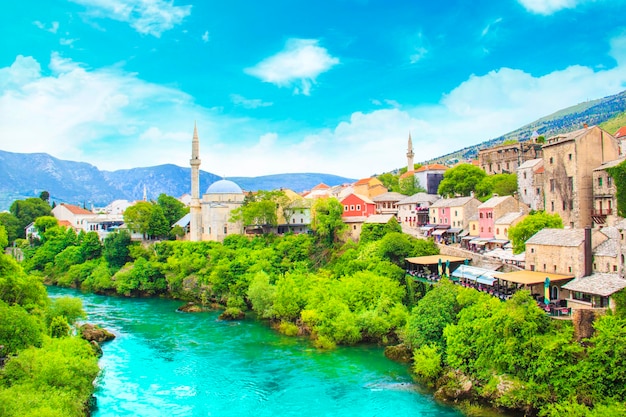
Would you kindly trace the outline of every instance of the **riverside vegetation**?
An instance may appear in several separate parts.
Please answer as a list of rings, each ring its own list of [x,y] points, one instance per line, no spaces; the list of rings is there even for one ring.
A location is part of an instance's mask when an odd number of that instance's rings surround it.
[[[402,233],[395,219],[386,225],[364,225],[359,243],[342,242],[341,208],[330,199],[316,204],[313,235],[259,236],[252,238],[231,234],[223,243],[166,241],[149,244],[132,243],[127,233],[110,234],[101,245],[95,233],[77,233],[48,221],[37,221],[42,239],[33,245],[23,244],[25,270],[33,277],[38,276],[52,284],[80,288],[87,291],[128,296],[168,296],[206,306],[224,307],[224,317],[240,317],[250,310],[284,334],[309,336],[317,347],[329,350],[338,344],[349,345],[365,342],[404,346],[411,354],[416,378],[435,389],[438,397],[448,400],[487,404],[494,407],[542,416],[609,416],[626,414],[626,309],[623,295],[619,293],[617,310],[596,320],[594,336],[579,343],[575,341],[571,322],[550,320],[526,292],[520,292],[506,302],[444,280],[433,287],[415,282],[404,273],[405,257],[435,254],[439,251],[432,241],[416,239]],[[10,370],[11,358],[2,375]]]

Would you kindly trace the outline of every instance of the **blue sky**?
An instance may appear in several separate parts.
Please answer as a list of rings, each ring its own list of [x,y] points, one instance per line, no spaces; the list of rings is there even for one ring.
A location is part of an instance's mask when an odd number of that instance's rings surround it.
[[[194,122],[199,126],[202,169],[223,176],[252,176],[290,172],[321,172],[360,178],[405,166],[408,133],[412,133],[417,162],[496,137],[562,108],[626,90],[626,0],[369,1],[365,0],[307,1],[73,0],[25,0],[6,2],[0,21],[0,150],[16,152],[45,152],[59,158],[87,162],[106,170],[169,164],[188,166]]]

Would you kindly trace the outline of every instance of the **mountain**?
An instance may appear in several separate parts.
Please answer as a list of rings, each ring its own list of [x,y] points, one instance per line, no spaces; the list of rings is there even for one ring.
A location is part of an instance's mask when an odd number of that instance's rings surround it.
[[[510,140],[524,141],[530,139],[534,131],[547,138],[559,134],[582,128],[585,123],[590,126],[601,124],[621,113],[626,109],[626,90],[617,94],[602,98],[581,103],[558,111],[496,138],[489,139],[484,142],[423,162],[426,163],[444,163],[451,160],[468,160],[477,158],[478,150],[489,148]],[[615,130],[608,133],[614,134]]]
[[[13,201],[38,196],[44,190],[49,192],[51,201],[58,203],[63,202],[88,206],[103,206],[117,199],[135,200],[143,198],[144,186],[149,199],[155,199],[162,193],[176,197],[190,192],[190,168],[185,168],[170,164],[151,167],[112,171],[101,171],[96,167],[87,163],[61,160],[44,153],[25,154],[0,151],[0,211],[8,209]],[[284,174],[256,177],[238,177],[228,178],[238,183],[245,191],[267,190],[281,188],[289,188],[297,192],[309,189],[322,182],[332,186],[344,183],[353,183],[354,179],[319,173],[301,173],[297,174]],[[200,171],[200,188],[202,194],[210,184],[222,178],[209,172]]]

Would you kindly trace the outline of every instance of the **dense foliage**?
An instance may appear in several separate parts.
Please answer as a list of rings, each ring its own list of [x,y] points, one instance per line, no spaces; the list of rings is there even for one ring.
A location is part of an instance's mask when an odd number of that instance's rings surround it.
[[[94,350],[87,342],[71,334],[70,330],[75,321],[84,316],[80,300],[71,298],[48,299],[45,289],[40,280],[23,272],[22,268],[11,258],[6,255],[0,255],[0,415],[7,417],[37,416],[56,417],[84,416],[94,388],[93,382],[99,371]]]
[[[410,314],[402,336],[404,343],[414,349],[414,371],[425,383],[436,386],[442,393],[458,391],[463,383],[471,382],[468,396],[481,398],[498,407],[522,410],[530,414],[554,417],[566,415],[586,416],[625,415],[626,375],[623,359],[626,349],[626,319],[608,314],[595,322],[596,334],[582,344],[575,341],[571,322],[551,320],[537,305],[528,292],[522,290],[505,302],[475,290],[457,286],[443,280],[420,301]]]
[[[439,185],[438,192],[439,195],[450,197],[461,196],[468,196],[475,191],[477,186],[487,175],[482,169],[471,164],[460,164],[455,167],[445,171],[443,179]]]
[[[622,162],[614,167],[607,168],[607,173],[612,177],[616,187],[617,214],[622,217],[626,217],[626,162]]]
[[[509,229],[509,237],[513,245],[513,252],[517,254],[525,251],[525,244],[527,240],[539,231],[545,228],[563,228],[562,220],[557,213],[551,214],[542,211],[532,213],[517,224]]]

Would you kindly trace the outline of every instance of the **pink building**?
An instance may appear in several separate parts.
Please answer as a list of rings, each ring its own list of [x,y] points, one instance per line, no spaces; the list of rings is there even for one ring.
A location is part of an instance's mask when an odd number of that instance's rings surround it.
[[[495,238],[496,232],[495,221],[508,213],[515,212],[521,212],[525,214],[529,212],[529,207],[511,196],[495,196],[478,206],[478,211],[479,237],[484,238],[491,239]]]

